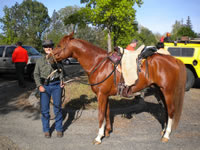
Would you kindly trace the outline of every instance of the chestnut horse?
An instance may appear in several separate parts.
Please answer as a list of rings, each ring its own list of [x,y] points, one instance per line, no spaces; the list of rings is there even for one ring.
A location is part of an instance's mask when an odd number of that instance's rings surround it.
[[[179,121],[181,115],[183,103],[185,89],[186,77],[186,72],[185,65],[179,60],[169,55],[153,54],[144,61],[141,66],[141,72],[138,73],[139,78],[135,85],[130,88],[133,93],[140,91],[148,86],[155,85],[159,87],[164,97],[165,106],[167,111],[167,126],[164,127],[162,138],[162,142],[167,142],[172,129],[172,124],[175,129]],[[62,60],[69,57],[73,57],[77,59],[89,77],[89,83],[94,84],[100,82],[106,78],[112,71],[114,67],[111,61],[107,59],[99,66],[97,70],[93,71],[104,58],[108,56],[106,51],[87,42],[83,40],[73,38],[73,32],[69,36],[64,36],[55,48],[50,56],[48,56],[52,58],[52,56],[58,61]],[[103,136],[109,136],[111,130],[110,111],[108,97],[117,94],[117,87],[114,83],[114,75],[112,75],[102,83],[91,87],[93,92],[97,95],[98,103],[98,109],[99,131],[94,143],[99,145]],[[116,83],[120,83],[120,74],[118,71],[116,74]],[[146,68],[145,61],[149,62],[148,63],[148,71],[149,75],[145,74]]]

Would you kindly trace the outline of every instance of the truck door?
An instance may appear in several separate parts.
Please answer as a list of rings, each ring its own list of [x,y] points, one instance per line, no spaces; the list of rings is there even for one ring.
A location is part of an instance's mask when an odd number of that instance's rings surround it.
[[[3,66],[3,58],[4,50],[5,46],[0,46],[0,70],[2,70]]]
[[[16,47],[17,46],[8,46],[7,48],[6,46],[5,53],[3,60],[3,65],[4,69],[10,72],[15,72],[15,66],[13,62],[12,61],[12,54],[14,50]]]

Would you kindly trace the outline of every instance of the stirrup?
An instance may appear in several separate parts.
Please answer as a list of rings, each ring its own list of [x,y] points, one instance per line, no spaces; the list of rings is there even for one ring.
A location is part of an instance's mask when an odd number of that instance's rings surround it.
[[[123,91],[125,87],[125,84],[123,83],[119,83],[118,86],[117,91],[117,95],[123,96],[122,95]]]
[[[131,98],[135,95],[130,95],[129,96],[128,91],[130,87],[125,85],[124,83],[119,83],[118,88],[118,95],[123,96],[121,97]]]

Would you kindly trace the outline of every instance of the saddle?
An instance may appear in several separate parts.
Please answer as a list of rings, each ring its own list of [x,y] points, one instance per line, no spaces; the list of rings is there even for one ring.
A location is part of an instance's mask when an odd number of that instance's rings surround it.
[[[144,47],[144,48],[138,56],[137,61],[137,72],[139,73],[141,70],[141,66],[142,60],[146,59],[150,56],[154,54],[157,50],[156,47],[150,46],[146,46],[148,47]],[[121,96],[126,97],[130,97],[132,96],[131,91],[128,90],[131,89],[127,86],[125,86],[123,76],[122,74],[120,81],[120,83],[118,83],[118,94]],[[123,55],[123,54],[120,53],[120,49],[117,47],[114,48],[115,51],[108,56],[108,57],[114,65],[116,65],[120,64],[121,59]],[[146,63],[147,67],[145,68],[148,68],[148,65],[146,60]],[[114,78],[116,84],[116,75]],[[147,75],[148,73],[148,69],[146,69]]]
[[[137,73],[138,75],[141,70],[141,65],[144,59],[146,59],[150,56],[151,56],[157,51],[156,47],[150,46],[146,47],[144,47],[144,48],[138,56],[136,60],[137,62]],[[129,86],[125,86],[124,81],[125,80],[121,80],[119,84],[118,85],[118,94],[124,97],[130,97],[134,94],[132,92],[131,94],[130,88]],[[146,66],[145,76],[147,75],[148,77],[148,65],[147,60],[145,64]],[[123,74],[122,77],[123,79]],[[131,86],[133,86],[132,84]]]
[[[120,51],[120,48],[119,47],[115,47],[114,50],[114,52],[110,53],[108,57],[114,65],[115,65],[119,64],[123,55]]]
[[[144,48],[141,52],[138,57],[139,61],[141,59],[148,59],[146,58],[154,54],[157,50],[157,48],[153,46],[148,46]]]

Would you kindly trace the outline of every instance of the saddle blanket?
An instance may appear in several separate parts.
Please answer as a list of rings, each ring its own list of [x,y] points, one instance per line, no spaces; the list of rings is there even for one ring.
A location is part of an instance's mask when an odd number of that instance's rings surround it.
[[[136,61],[138,57],[138,56],[144,48],[146,46],[142,45],[136,50],[135,51],[131,51],[124,49],[124,53],[122,59],[122,69],[121,67],[123,76],[124,77],[125,85],[129,86],[135,84],[136,80],[138,79],[137,68],[137,61]]]

